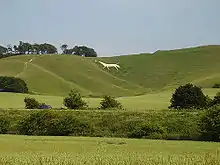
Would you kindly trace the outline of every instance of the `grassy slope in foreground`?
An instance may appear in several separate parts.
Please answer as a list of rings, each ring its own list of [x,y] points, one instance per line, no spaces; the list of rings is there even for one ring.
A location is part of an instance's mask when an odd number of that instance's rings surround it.
[[[24,63],[35,56],[32,55],[20,56],[16,56],[3,59],[0,59],[0,75],[14,76],[16,75],[27,81],[30,91],[34,93],[48,95],[66,95],[69,90],[73,88],[78,89],[85,96],[99,96],[104,94],[108,94],[116,96],[129,96],[144,93],[152,90],[173,89],[179,85],[189,82],[194,82],[195,84],[210,88],[215,83],[220,83],[220,76],[219,72],[220,68],[220,55],[220,46],[206,46],[200,47],[168,51],[159,51],[153,54],[148,54],[132,55],[116,57],[111,57],[99,58],[103,61],[108,62],[119,62],[121,67],[119,71],[112,69],[110,70],[104,69],[98,64],[94,62],[96,58],[86,58],[66,55],[38,56],[30,63],[25,67]]]
[[[22,163],[31,164],[60,164],[61,162],[66,165],[71,164],[87,164],[91,165],[96,164],[110,164],[114,165],[119,164],[132,165],[147,164],[170,165],[175,163],[177,165],[189,164],[206,165],[220,165],[220,157],[219,152],[220,144],[216,143],[195,142],[187,141],[171,141],[149,140],[142,140],[111,138],[96,138],[74,137],[40,137],[16,136],[0,135],[0,164],[5,164],[9,163],[16,164],[24,164]]]

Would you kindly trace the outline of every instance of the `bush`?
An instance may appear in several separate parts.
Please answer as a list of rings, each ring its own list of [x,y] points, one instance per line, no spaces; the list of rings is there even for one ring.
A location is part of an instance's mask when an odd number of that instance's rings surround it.
[[[214,88],[220,88],[220,84],[215,84],[211,87]]]
[[[59,113],[54,112],[50,111],[41,111],[34,113],[30,114],[30,116],[26,117],[22,120],[19,123],[19,132],[20,134],[31,135],[42,135],[47,136],[45,135],[52,136],[63,136],[74,135],[78,136],[83,135],[88,135],[92,129],[89,124],[88,124],[77,119],[70,115],[62,115]]]
[[[214,98],[212,102],[212,105],[215,106],[216,105],[220,105],[220,93],[219,91],[216,95],[215,97],[214,95]]]
[[[199,122],[200,130],[202,135],[201,139],[215,141],[220,141],[220,108],[211,108],[213,109],[206,110],[205,113],[202,114]]]
[[[24,101],[25,103],[25,108],[28,109],[39,109],[40,107],[40,103],[34,98],[29,97],[25,97]]]
[[[8,121],[5,117],[1,117],[0,115],[0,134],[4,134],[7,133],[8,129],[9,131],[10,124],[9,119]]]
[[[64,106],[65,106],[70,109],[80,109],[87,108],[88,106],[86,102],[84,101],[83,100],[80,93],[76,90],[71,90],[67,97],[64,98],[63,102]]]
[[[104,96],[103,99],[102,101],[101,99],[100,106],[101,104],[100,108],[102,109],[115,108],[122,109],[122,104],[115,99],[114,97],[108,96]]]
[[[1,76],[0,77],[0,91],[3,92],[8,92],[23,93],[28,93],[28,88],[26,83],[22,79],[13,77]]]
[[[198,109],[202,108],[207,107],[207,98],[203,93],[200,87],[195,86],[189,83],[188,84],[178,87],[173,94],[171,100],[170,99],[171,104],[169,107],[169,108],[180,109],[194,109],[192,108]]]
[[[25,108],[28,109],[51,109],[52,107],[51,106],[44,103],[42,103],[38,102],[35,98],[27,97],[26,96],[24,100],[25,104]]]
[[[163,139],[163,135],[164,136],[166,135],[166,131],[165,130],[159,123],[150,122],[146,123],[148,122],[145,122],[141,123],[142,124],[136,126],[134,130],[133,130],[129,136],[129,137],[136,138],[144,138],[159,139]]]

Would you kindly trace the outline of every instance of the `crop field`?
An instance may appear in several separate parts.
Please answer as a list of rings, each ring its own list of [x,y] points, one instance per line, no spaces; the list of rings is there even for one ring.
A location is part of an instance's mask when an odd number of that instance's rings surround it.
[[[79,164],[97,165],[101,164],[106,165],[117,165],[121,164],[128,165],[138,165],[142,164],[157,165],[162,165],[164,164],[169,165],[173,164],[180,165],[190,164],[203,165],[220,165],[220,144],[218,143],[197,142],[183,141],[173,141],[151,140],[119,139],[121,138],[104,138],[70,137],[40,137],[16,136],[2,135],[0,138],[0,164],[17,164],[21,165],[26,164],[55,164],[64,164],[68,165],[72,164],[81,165]]]

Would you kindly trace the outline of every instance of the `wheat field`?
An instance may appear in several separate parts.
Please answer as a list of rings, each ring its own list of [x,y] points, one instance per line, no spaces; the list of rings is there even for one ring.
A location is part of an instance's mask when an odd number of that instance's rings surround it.
[[[183,141],[172,141],[136,139],[106,138],[76,137],[50,137],[26,136],[0,135],[0,164],[5,165],[26,165],[30,164],[43,165],[58,165],[62,164],[67,165],[79,165],[83,164],[94,165],[141,165],[145,164],[154,165],[220,165],[220,143]]]

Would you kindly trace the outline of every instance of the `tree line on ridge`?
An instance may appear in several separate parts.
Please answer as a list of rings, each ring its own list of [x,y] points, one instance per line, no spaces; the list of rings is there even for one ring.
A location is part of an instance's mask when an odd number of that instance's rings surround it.
[[[0,45],[0,58],[2,58],[16,55],[33,54],[58,54],[57,48],[53,45],[48,43],[42,43],[40,44],[36,43],[32,44],[27,42],[19,41],[19,44],[17,45],[12,45],[10,44],[5,47],[5,46]],[[80,46],[77,45],[72,48],[68,48],[68,44],[64,44],[60,47],[62,51],[61,55],[62,54],[66,54],[82,56],[89,57],[97,57],[97,55],[96,51],[92,48],[85,46],[84,45]]]

